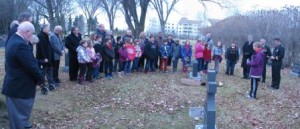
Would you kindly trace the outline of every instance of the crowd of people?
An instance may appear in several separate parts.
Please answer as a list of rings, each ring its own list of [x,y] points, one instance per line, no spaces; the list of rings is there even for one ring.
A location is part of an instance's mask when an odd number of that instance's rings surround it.
[[[157,35],[150,35],[148,38],[145,32],[141,32],[138,38],[133,36],[131,30],[127,30],[124,35],[115,37],[112,32],[106,30],[104,25],[100,24],[95,32],[89,38],[83,38],[79,31],[78,27],[73,27],[70,34],[64,39],[65,43],[62,42],[62,27],[57,25],[51,33],[49,25],[42,25],[37,37],[32,37],[35,29],[31,22],[32,18],[31,13],[20,13],[18,20],[13,22],[9,31],[5,49],[5,77],[2,92],[6,97],[6,102],[10,124],[10,128],[14,129],[21,128],[28,128],[32,127],[29,121],[34,101],[36,89],[36,85],[45,85],[45,76],[47,79],[48,85],[56,88],[60,86],[59,72],[60,60],[65,52],[65,46],[68,50],[69,68],[69,80],[77,82],[82,85],[88,82],[92,83],[97,79],[103,78],[112,79],[117,77],[121,78],[136,72],[148,74],[157,71],[161,73],[178,72],[178,63],[182,60],[182,65],[181,72],[187,72],[193,58],[197,61],[198,65],[197,69],[200,74],[207,74],[208,66],[213,61],[215,73],[220,74],[220,63],[225,60],[226,66],[225,75],[234,75],[235,66],[239,60],[239,58],[242,54],[243,79],[251,79],[251,87],[247,97],[250,99],[255,99],[259,80],[265,84],[266,76],[266,65],[269,59],[272,61],[272,83],[271,88],[275,89],[279,89],[280,83],[280,71],[285,52],[278,37],[273,40],[275,47],[272,54],[270,49],[266,44],[266,40],[261,38],[259,42],[253,42],[253,37],[248,34],[248,41],[243,44],[241,55],[237,45],[236,41],[232,41],[230,46],[225,50],[220,40],[214,43],[211,37],[211,32],[197,39],[196,43],[193,47],[188,39],[180,43],[180,40],[174,40],[171,34],[165,37],[160,33]],[[36,43],[36,57],[33,55],[33,47]]]

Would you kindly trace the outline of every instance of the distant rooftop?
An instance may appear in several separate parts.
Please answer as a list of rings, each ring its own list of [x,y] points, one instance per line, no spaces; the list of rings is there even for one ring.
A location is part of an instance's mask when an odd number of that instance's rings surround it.
[[[184,17],[183,18],[182,17],[178,23],[179,24],[200,24],[200,21],[192,20],[187,19],[189,18]]]

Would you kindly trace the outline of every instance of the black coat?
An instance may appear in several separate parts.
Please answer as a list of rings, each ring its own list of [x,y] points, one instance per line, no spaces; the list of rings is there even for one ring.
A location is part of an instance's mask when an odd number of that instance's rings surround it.
[[[263,48],[263,51],[265,55],[265,60],[264,60],[266,64],[268,61],[269,57],[273,56],[272,55],[270,48],[271,47],[269,47],[265,45],[266,46],[261,47]]]
[[[36,57],[39,63],[40,63],[44,66],[51,66],[53,65],[54,57],[53,49],[50,43],[48,34],[45,33],[41,31],[40,34],[38,34],[39,41],[37,45],[36,46]],[[42,62],[46,59],[48,59],[48,63],[46,63]]]
[[[26,99],[35,97],[36,89],[36,85],[41,83],[44,82],[44,76],[42,72],[38,66],[36,59],[35,59],[30,46],[26,43],[22,37],[16,34],[15,34],[8,40],[5,53],[6,72],[3,85],[2,94],[3,94],[10,97],[17,98]]]
[[[17,32],[17,29],[19,25],[17,24],[16,24],[9,30],[8,34],[5,46],[6,46],[9,39],[9,38]]]
[[[247,63],[247,59],[250,59],[252,55],[254,53],[253,46],[253,42],[254,44],[253,40],[249,45],[249,41],[248,41],[244,43],[242,51],[243,53],[242,63],[241,66],[244,67],[248,67]]]
[[[145,48],[144,52],[145,50],[145,55],[147,59],[154,59],[158,57],[159,53],[159,48],[157,44],[155,43],[153,43],[149,41],[146,45]]]
[[[105,44],[103,47],[103,53],[102,57],[104,61],[113,61],[111,60],[115,58],[115,53],[113,48],[111,45],[111,49],[108,45]]]
[[[273,51],[272,56],[274,56],[276,58],[277,56],[278,59],[272,59],[272,65],[282,65],[282,61],[285,55],[285,48],[281,45],[279,45],[275,47]]]
[[[77,54],[76,50],[79,45],[79,42],[82,40],[81,35],[80,33],[79,36],[76,36],[76,35],[72,33],[66,37],[65,41],[65,45],[68,50],[69,54],[70,61],[75,60],[76,62],[77,58]],[[76,63],[74,62],[70,62],[70,64],[72,63]]]

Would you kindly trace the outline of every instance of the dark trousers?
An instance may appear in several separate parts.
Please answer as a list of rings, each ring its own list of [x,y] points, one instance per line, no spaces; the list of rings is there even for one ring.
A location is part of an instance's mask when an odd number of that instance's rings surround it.
[[[49,85],[54,84],[53,75],[53,67],[51,66],[43,66],[43,70],[45,75],[46,75],[47,79]]]
[[[272,64],[272,85],[271,86],[275,89],[279,89],[280,85],[281,77],[281,65],[279,64],[280,65],[276,64]]]
[[[169,56],[168,59],[167,66],[171,66],[172,60],[172,56]]]
[[[139,60],[141,58],[136,57],[133,62],[132,68],[132,72],[134,70],[138,71],[139,69],[138,70],[139,66],[138,68]]]
[[[179,58],[178,57],[174,57],[173,60],[173,71],[177,71],[178,62]]]
[[[145,67],[145,55],[143,53],[139,60],[138,68],[141,70]]]
[[[105,70],[104,68],[105,75],[106,77],[111,76],[112,76],[113,64],[112,60],[107,61],[109,60],[105,61],[104,62],[104,66]]]
[[[227,60],[226,65],[226,73],[224,74],[234,75],[234,70],[236,62],[231,60]]]
[[[251,76],[251,88],[249,93],[250,97],[256,98],[256,96],[258,85],[260,83],[257,83],[261,80],[258,78],[252,78]]]
[[[248,67],[243,67],[243,77],[245,78],[249,78],[250,66],[246,66]]]
[[[265,61],[263,68],[262,78],[262,82],[265,82],[266,78],[266,63]]]
[[[79,69],[80,67],[79,74],[79,80],[84,80],[84,77],[86,73],[87,69],[87,64],[85,63],[79,63]]]
[[[204,61],[203,66],[203,70],[207,71],[208,70],[208,66],[210,62],[211,61]]]
[[[158,63],[159,61],[159,57],[155,57],[154,64],[155,69],[158,69],[159,67]]]
[[[91,62],[89,63],[87,63],[87,68],[86,77],[87,82],[88,81],[92,80],[93,67],[93,63]]]
[[[70,58],[69,71],[69,73],[70,81],[74,81],[77,80],[78,75],[79,65],[77,58],[74,59]]]
[[[117,72],[118,71],[118,67],[120,64],[118,60],[116,58],[113,63],[114,63],[113,66],[113,72]]]
[[[104,72],[104,61],[101,61],[100,63],[99,72],[102,73]]]
[[[54,60],[53,63],[53,79],[55,82],[59,81],[58,74],[59,76],[59,72],[60,60]]]
[[[124,71],[124,68],[125,62],[119,62],[119,67],[118,72],[120,72]]]
[[[147,59],[145,68],[145,72],[148,72],[150,68],[151,72],[153,72],[155,71],[155,60],[157,59]]]
[[[124,73],[130,73],[131,71],[131,61],[126,61],[124,65]]]
[[[14,98],[6,96],[6,105],[8,114],[10,129],[24,129],[24,128],[29,126],[30,125],[29,121],[33,107],[34,103],[34,98],[24,99]]]
[[[167,68],[168,58],[161,58],[160,61],[160,71],[167,71]]]
[[[197,60],[196,58],[198,65],[197,67],[199,73],[202,69],[203,63],[203,58],[198,58]]]

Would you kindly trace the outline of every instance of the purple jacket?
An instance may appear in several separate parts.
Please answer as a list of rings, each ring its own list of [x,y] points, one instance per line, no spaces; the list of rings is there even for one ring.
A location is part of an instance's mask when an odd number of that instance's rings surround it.
[[[118,51],[119,55],[119,62],[124,62],[128,59],[127,50],[126,48],[121,47],[121,49],[120,47]]]
[[[255,52],[253,56],[252,55],[252,59],[248,62],[247,61],[247,65],[251,66],[250,67],[250,73],[251,77],[256,78],[260,78],[263,72],[264,60],[264,52],[263,54],[262,50],[258,50],[260,51]]]

